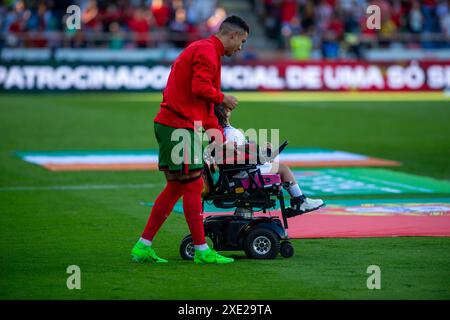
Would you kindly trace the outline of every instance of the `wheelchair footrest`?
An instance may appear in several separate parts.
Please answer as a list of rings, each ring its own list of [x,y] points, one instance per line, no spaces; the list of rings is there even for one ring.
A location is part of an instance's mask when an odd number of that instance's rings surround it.
[[[285,213],[286,217],[289,218],[295,217],[310,212],[310,211],[303,211],[295,210],[291,208],[286,208]],[[312,211],[314,210],[310,210]]]

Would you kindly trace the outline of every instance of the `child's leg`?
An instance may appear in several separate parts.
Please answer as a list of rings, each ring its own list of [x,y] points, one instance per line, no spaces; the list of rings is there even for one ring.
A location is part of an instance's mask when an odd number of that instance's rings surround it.
[[[281,163],[279,163],[278,170],[277,174],[280,174],[282,182],[287,182],[289,181],[293,183],[288,187],[287,191],[288,191],[291,197],[299,197],[303,195],[303,193],[298,184],[292,172],[289,167]]]
[[[308,198],[304,195],[297,182],[292,172],[289,167],[285,165],[280,163],[277,172],[281,176],[282,182],[292,181],[292,183],[287,189],[287,190],[291,197],[291,208],[292,210],[290,214],[291,217],[294,216],[319,209],[320,207],[324,206],[324,202],[320,199],[312,199]]]
[[[276,173],[280,174],[282,181],[283,182],[292,181],[294,184],[297,183],[295,178],[292,172],[289,168],[289,167],[281,163],[279,163],[278,168],[278,172]]]

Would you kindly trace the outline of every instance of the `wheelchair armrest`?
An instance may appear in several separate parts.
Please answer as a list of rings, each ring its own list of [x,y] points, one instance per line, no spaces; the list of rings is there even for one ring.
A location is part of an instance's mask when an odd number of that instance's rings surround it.
[[[245,170],[249,170],[258,168],[256,164],[245,164],[241,165],[237,164],[239,165],[219,165],[220,170],[225,173],[235,172],[239,172]]]

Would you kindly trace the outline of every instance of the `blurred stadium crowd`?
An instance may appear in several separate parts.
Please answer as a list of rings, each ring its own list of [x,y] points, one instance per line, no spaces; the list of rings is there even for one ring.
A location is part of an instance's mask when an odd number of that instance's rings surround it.
[[[321,47],[322,56],[328,58],[337,58],[343,46],[360,58],[362,47],[369,47],[404,46],[408,48],[448,48],[450,37],[450,13],[448,0],[378,0],[374,1],[354,0],[265,0],[261,16],[267,36],[278,41],[280,48],[285,48],[296,43],[291,40],[293,36],[300,35],[297,40],[304,42],[297,44],[306,47]],[[378,5],[381,13],[381,25],[379,30],[367,28],[367,16],[366,11],[369,5]],[[257,6],[258,0],[253,0],[253,5]]]
[[[136,48],[171,47],[182,48],[190,42],[216,31],[227,13],[223,6],[227,1],[209,0],[81,0],[77,1],[57,0],[12,1],[4,0],[0,6],[0,47],[51,48],[71,47],[76,48]],[[251,10],[248,14],[256,16],[267,42],[272,41],[278,50],[292,50],[294,58],[300,59],[310,57],[315,48],[319,48],[321,56],[325,58],[339,58],[343,48],[357,58],[361,56],[361,50],[367,47],[379,47],[400,46],[408,48],[449,48],[450,30],[450,13],[448,0],[379,0],[375,1],[355,0],[240,0],[247,1]],[[81,30],[67,30],[65,22],[68,16],[65,9],[73,3],[81,7]],[[371,30],[366,27],[366,10],[369,4],[377,4],[381,9],[381,30]]]
[[[20,1],[4,1],[0,8],[0,24],[3,42],[1,46],[14,47],[106,47],[114,48],[133,47],[145,48],[160,45],[171,44],[177,47],[184,47],[189,42],[216,31],[221,22],[226,16],[225,10],[217,4],[216,0],[149,0],[143,1],[127,0],[105,1],[101,0],[57,1]],[[66,26],[65,22],[68,16],[65,10],[72,4],[78,5],[81,9],[81,30],[69,30]]]

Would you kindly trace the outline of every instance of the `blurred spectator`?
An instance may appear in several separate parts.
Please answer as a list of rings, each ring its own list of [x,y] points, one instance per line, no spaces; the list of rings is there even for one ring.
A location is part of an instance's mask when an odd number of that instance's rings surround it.
[[[48,45],[48,40],[46,36],[45,37],[45,32],[51,28],[52,20],[51,12],[47,10],[46,3],[40,3],[37,10],[31,10],[31,15],[27,22],[27,30],[31,30],[28,35],[29,35],[29,39],[28,46],[40,48],[47,47]]]
[[[361,59],[362,57],[362,48],[360,39],[358,38],[356,34],[352,33],[346,33],[345,36],[344,49],[346,53],[346,58],[355,59]]]
[[[215,0],[186,0],[187,14],[187,19],[190,24],[198,24],[209,19],[213,15],[215,10],[219,3]]]
[[[168,25],[170,20],[171,12],[171,10],[169,6],[165,0],[153,0],[152,3],[151,7],[152,13],[153,14],[156,25],[160,27],[164,27]]]
[[[284,24],[290,24],[293,19],[298,19],[299,9],[298,4],[296,0],[283,0],[281,4],[281,23]]]
[[[208,32],[213,33],[217,33],[221,24],[226,17],[226,12],[224,8],[223,7],[219,7],[215,9],[214,14],[208,19],[206,23]]]
[[[340,15],[336,12],[335,11],[332,15],[332,17],[329,22],[327,29],[327,31],[329,31],[333,33],[337,39],[342,39],[342,38],[344,31],[344,25],[342,21],[343,20]]]
[[[437,13],[441,30],[445,36],[447,42],[447,46],[449,46],[448,40],[449,42],[450,38],[450,12],[449,3],[450,1],[444,0],[442,0],[437,7]]]
[[[178,8],[175,13],[175,20],[170,23],[170,30],[175,40],[174,41],[175,46],[179,48],[184,48],[186,45],[188,41],[184,35],[185,35],[189,34],[191,30],[190,26],[187,22],[186,17],[186,13],[185,9],[181,8]]]
[[[417,0],[412,2],[412,6],[410,11],[409,14],[409,27],[411,32],[414,33],[419,33],[422,31],[423,23],[424,18],[422,14],[419,1],[418,2]]]
[[[396,29],[401,30],[404,28],[405,24],[405,20],[404,16],[405,12],[404,8],[400,0],[394,0],[392,4],[391,19],[392,21],[395,25]]]
[[[25,9],[25,5],[23,1],[17,1],[13,7],[8,12],[5,19],[3,32],[7,35],[5,41],[8,46],[14,47],[19,46],[24,44],[23,40],[19,35],[26,30],[26,25],[28,18],[29,20],[30,12]]]
[[[150,40],[150,29],[152,17],[151,16],[151,12],[148,10],[140,8],[135,10],[133,16],[129,19],[128,24],[129,29],[134,33],[134,36],[136,47],[140,48],[144,48],[149,46]]]
[[[32,10],[31,8],[31,14],[27,22],[27,27],[26,25],[27,30],[37,30],[42,31],[49,30],[51,26],[52,22],[52,12],[49,10],[47,10],[47,6],[45,3],[41,2],[40,4],[39,2],[37,9],[33,8]]]
[[[281,35],[281,23],[278,17],[280,14],[280,9],[273,0],[264,0],[264,12],[263,23],[265,30],[266,36],[271,39],[278,39]]]
[[[395,35],[397,31],[398,26],[396,22],[394,17],[395,15],[391,4],[386,1],[382,1],[381,24],[381,29],[379,30],[379,34],[381,37],[380,42],[380,46],[387,47],[391,45]],[[400,24],[400,21],[397,22]]]
[[[422,0],[421,7],[424,18],[423,29],[424,32],[435,32],[439,31],[439,27],[436,15],[436,7],[437,5],[436,0]]]
[[[339,7],[342,11],[343,12],[347,13],[351,13],[351,12],[354,8],[354,1],[352,0],[339,0],[338,3],[339,3]]]
[[[287,47],[289,42],[290,37],[301,32],[301,23],[299,13],[299,8],[298,4],[296,0],[282,0],[281,5],[280,11],[281,15],[281,24],[282,44],[281,42],[282,47]]]
[[[301,4],[299,9],[300,11],[301,21],[301,25],[303,30],[308,30],[311,28],[310,27],[314,26],[315,20],[315,6],[313,0],[306,0],[304,4]]]
[[[331,31],[326,31],[324,34],[322,44],[322,57],[325,59],[335,59],[339,57],[340,44],[337,38],[335,33]]]
[[[327,0],[321,0],[319,5],[316,11],[316,14],[315,18],[317,22],[316,23],[319,32],[325,32],[328,28],[331,17],[333,13],[333,9],[331,5],[329,4]]]
[[[312,47],[313,46],[311,38],[308,35],[304,34],[295,34],[297,35],[293,35],[290,39],[291,55],[293,59],[298,60],[306,60],[310,59],[311,55]]]
[[[123,10],[122,10],[114,3],[108,3],[105,9],[100,11],[100,19],[102,23],[103,29],[106,33],[107,32],[111,30],[111,24],[119,24],[122,22],[124,14]],[[114,30],[117,27],[113,27]]]
[[[81,19],[83,24],[83,28],[87,31],[95,30],[95,29],[98,25],[100,22],[100,18],[96,0],[90,0],[87,4],[87,5],[82,12]]]
[[[120,49],[124,48],[125,44],[125,35],[118,22],[112,22],[109,26],[109,32],[110,36],[109,43],[109,48],[114,49]]]

